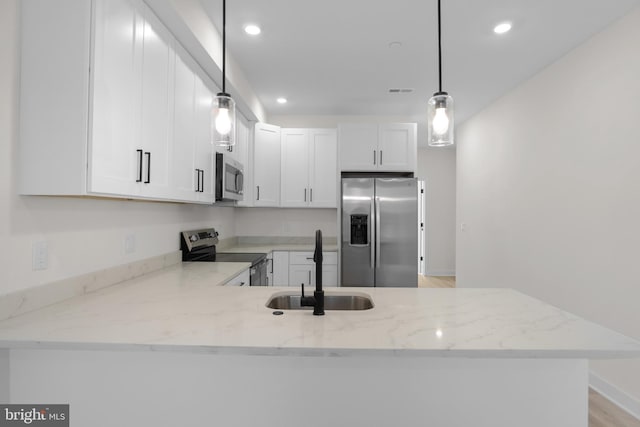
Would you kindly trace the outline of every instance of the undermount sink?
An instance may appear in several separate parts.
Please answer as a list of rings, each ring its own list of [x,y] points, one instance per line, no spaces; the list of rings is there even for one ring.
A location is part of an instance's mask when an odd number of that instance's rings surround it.
[[[324,310],[367,310],[374,307],[373,302],[369,296],[363,293],[357,294],[324,294]],[[282,310],[312,310],[313,307],[306,307],[301,306],[301,295],[283,294],[273,294],[266,304],[267,308]]]

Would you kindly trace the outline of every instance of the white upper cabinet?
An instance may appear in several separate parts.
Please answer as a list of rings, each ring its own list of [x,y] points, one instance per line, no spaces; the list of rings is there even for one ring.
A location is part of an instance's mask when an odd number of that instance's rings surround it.
[[[333,208],[337,207],[337,188],[338,182],[337,159],[337,137],[335,129],[310,129],[310,136],[309,180],[310,190],[309,207]]]
[[[281,206],[286,207],[306,207],[309,202],[309,139],[308,130],[304,129],[282,129],[281,144],[282,159],[281,170]]]
[[[416,130],[417,126],[415,123],[409,124],[380,124],[378,127],[378,148],[379,154],[378,171],[411,171],[416,172],[417,162],[417,145]]]
[[[252,154],[252,132],[247,120],[238,113],[236,126],[237,138],[237,142],[234,151],[236,155],[236,159],[244,166],[243,177],[243,200],[237,202],[237,206],[246,207],[253,206],[254,189],[253,182],[253,169],[251,160]]]
[[[282,129],[282,172],[281,195],[281,207],[336,207],[337,168],[336,170],[337,148],[336,130],[332,129]]]
[[[141,124],[142,134],[138,148],[143,150],[144,163],[143,181],[144,185],[141,194],[153,198],[174,198],[169,184],[169,170],[170,150],[173,139],[172,127],[173,109],[173,63],[175,59],[174,50],[169,46],[173,44],[172,36],[168,31],[151,12],[147,10],[143,27],[142,60],[142,115]]]
[[[341,171],[364,171],[377,170],[378,158],[377,152],[378,148],[378,128],[376,124],[340,124],[338,130],[338,134],[340,154],[339,159],[340,167]]]
[[[280,127],[263,123],[256,123],[254,129],[254,174],[253,178],[254,202],[254,206],[276,207],[280,205],[281,137]]]
[[[196,76],[195,81],[195,162],[196,192],[198,195],[198,201],[205,203],[213,203],[215,200],[215,176],[216,172],[215,149],[211,141],[211,112],[213,104],[214,94],[199,76]]]
[[[89,161],[88,192],[118,195],[139,195],[144,178],[144,150],[141,145],[142,123],[141,109],[142,103],[142,66],[143,38],[145,22],[141,13],[128,0],[96,1],[93,89],[91,142],[89,146]],[[41,16],[30,15],[26,24],[34,25]],[[39,1],[28,1],[24,5],[36,6],[45,2]],[[53,79],[48,83],[54,87],[49,90],[53,91],[60,82]],[[49,28],[54,33],[60,33],[62,28]],[[67,52],[67,60],[71,59],[72,52]],[[56,93],[57,98],[61,97],[63,93]],[[66,25],[63,20],[59,26]],[[65,62],[61,57],[58,62]]]
[[[197,73],[201,71],[185,52],[177,55],[178,44],[167,29],[142,0],[98,0],[82,2],[52,2],[48,0],[23,0],[21,22],[22,39],[20,139],[20,194],[61,195],[86,195],[211,203],[213,176],[209,134],[210,114],[197,98],[205,92],[210,97],[210,89],[197,94]]]
[[[416,133],[417,125],[413,123],[393,123],[391,124],[340,124],[339,129],[339,141],[340,151],[339,162],[341,171],[349,171],[410,172],[416,172],[417,162],[417,140]]]
[[[186,200],[196,198],[199,187],[200,174],[195,163],[196,136],[195,121],[195,73],[185,64],[184,55],[176,55],[174,70],[174,99],[175,109],[173,123],[172,168],[171,175],[176,197]]]

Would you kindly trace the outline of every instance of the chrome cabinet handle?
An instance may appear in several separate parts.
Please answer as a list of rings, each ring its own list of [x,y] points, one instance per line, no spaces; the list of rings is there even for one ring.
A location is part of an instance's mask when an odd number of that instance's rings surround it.
[[[305,187],[304,192],[304,202],[308,201],[307,200],[307,190]]]
[[[383,152],[384,151],[380,150],[380,163],[378,164],[383,165]]]
[[[196,178],[197,180],[195,192],[199,192],[200,190],[200,170],[196,168],[195,170],[196,172]]]
[[[260,199],[260,188],[261,187],[257,186],[257,199],[255,199],[259,201]]]
[[[376,165],[376,150],[373,150],[373,164]]]
[[[313,200],[313,190],[314,189],[310,188],[310,202],[314,201]]]
[[[308,273],[309,278],[308,282],[308,285],[311,285],[311,270],[309,270]]]

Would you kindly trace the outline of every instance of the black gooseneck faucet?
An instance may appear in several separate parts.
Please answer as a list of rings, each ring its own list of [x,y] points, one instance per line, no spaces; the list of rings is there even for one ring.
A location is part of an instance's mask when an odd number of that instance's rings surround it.
[[[302,293],[301,300],[301,306],[314,306],[313,315],[324,315],[324,292],[322,288],[322,265],[323,261],[322,248],[322,235],[321,230],[316,230],[315,237],[315,249],[313,259],[315,263],[316,273],[315,271],[316,283],[316,287],[313,297],[305,297],[304,292],[304,284],[301,284]]]

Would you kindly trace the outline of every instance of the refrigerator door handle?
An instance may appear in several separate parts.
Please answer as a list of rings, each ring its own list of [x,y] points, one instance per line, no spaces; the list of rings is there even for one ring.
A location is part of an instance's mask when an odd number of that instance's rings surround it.
[[[381,238],[380,227],[380,198],[376,196],[375,201],[376,205],[375,206],[375,219],[376,233],[375,237],[376,247],[376,267],[380,268],[380,242]]]
[[[370,256],[370,267],[375,269],[375,247],[373,242],[375,241],[376,237],[374,234],[374,229],[372,225],[372,221],[375,217],[375,213],[374,200],[375,199],[371,198],[370,215],[371,220],[368,224],[369,230],[368,229],[369,234]]]

